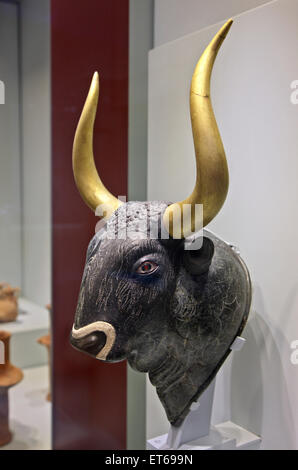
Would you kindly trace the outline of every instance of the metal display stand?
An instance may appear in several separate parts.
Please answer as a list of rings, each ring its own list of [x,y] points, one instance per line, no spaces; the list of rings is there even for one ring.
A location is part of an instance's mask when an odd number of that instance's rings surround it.
[[[189,413],[179,427],[171,426],[168,433],[149,440],[147,442],[147,450],[241,450],[255,450],[259,449],[261,441],[260,437],[252,433],[230,421],[225,422],[214,426],[210,425],[215,386],[215,379],[200,397],[199,401],[192,404]],[[241,337],[237,337],[232,345],[230,349],[236,351],[241,349],[246,340]]]

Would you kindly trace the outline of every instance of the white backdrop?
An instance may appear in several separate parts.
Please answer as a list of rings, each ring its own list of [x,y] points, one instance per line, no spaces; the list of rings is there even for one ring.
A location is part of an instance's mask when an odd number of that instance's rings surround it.
[[[254,292],[252,313],[243,335],[248,340],[242,352],[233,353],[218,376],[213,415],[213,423],[230,419],[263,437],[263,448],[298,448],[298,420],[297,407],[298,385],[298,366],[291,362],[291,343],[298,338],[298,275],[296,266],[298,257],[296,206],[298,202],[297,176],[298,172],[298,106],[291,103],[291,83],[298,78],[298,2],[294,0],[278,0],[235,17],[235,21],[217,59],[213,73],[212,92],[214,108],[226,151],[230,173],[230,190],[223,209],[209,228],[223,238],[237,245],[251,272]],[[222,24],[218,24],[154,49],[149,56],[149,126],[148,199],[179,200],[191,192],[195,178],[194,154],[188,106],[189,85],[196,62],[206,45]],[[168,426],[164,413],[152,386],[147,383],[147,438],[167,432]]]
[[[0,232],[0,281],[7,281],[16,286],[20,286],[22,282],[21,263],[21,175],[19,111],[19,78],[17,12],[17,5],[0,3],[0,80],[5,84],[5,103],[0,105]]]
[[[21,28],[22,88],[22,124],[23,128],[22,137],[23,205],[23,287],[24,295],[31,300],[41,305],[51,303],[51,94],[50,31],[50,0],[22,0],[21,9]]]
[[[51,203],[50,186],[51,182],[50,69],[50,41],[49,0],[22,0],[19,17],[17,5],[0,2],[0,78],[5,84],[5,104],[0,104],[0,281],[6,281],[21,287],[23,296],[41,305],[51,302]]]
[[[266,3],[270,2],[270,0],[155,0],[154,29],[154,43],[155,47],[176,39],[187,34],[200,30],[205,27],[223,20],[228,17],[259,6]]]

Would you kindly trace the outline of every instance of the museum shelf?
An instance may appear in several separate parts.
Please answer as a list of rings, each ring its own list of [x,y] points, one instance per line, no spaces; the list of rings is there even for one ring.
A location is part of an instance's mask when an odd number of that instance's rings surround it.
[[[182,450],[257,450],[260,448],[261,438],[240,426],[230,421],[225,422],[214,426],[211,426],[209,434],[194,441],[182,445],[177,449]],[[170,448],[166,446],[167,440],[167,434],[163,435],[147,441],[147,450],[165,450]]]
[[[7,445],[0,448],[0,450],[46,450],[51,449],[51,412],[52,404],[46,399],[48,391],[48,365],[23,369],[24,375],[24,380],[17,386],[10,390],[9,394],[10,406],[10,428],[13,434],[12,441]]]
[[[37,343],[38,338],[48,333],[49,329],[49,313],[47,309],[25,298],[19,298],[19,315],[15,321],[6,323],[0,323],[0,329],[3,330],[8,331],[12,334],[11,341],[11,358],[13,363],[17,366],[22,368],[39,366],[47,364],[48,360],[46,350]]]

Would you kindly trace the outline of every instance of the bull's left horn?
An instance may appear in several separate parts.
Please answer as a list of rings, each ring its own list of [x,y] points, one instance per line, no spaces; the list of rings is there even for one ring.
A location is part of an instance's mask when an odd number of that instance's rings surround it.
[[[106,189],[98,175],[94,161],[93,148],[93,130],[97,107],[99,92],[99,80],[98,73],[95,72],[87,98],[76,130],[73,147],[73,169],[75,181],[78,189],[85,202],[94,212],[99,205],[104,209],[102,214],[107,218],[118,208],[121,202]]]
[[[231,26],[233,21],[229,19],[214,37],[203,53],[195,69],[192,79],[190,94],[190,108],[197,169],[196,182],[192,193],[187,199],[170,205],[166,210],[163,218],[165,225],[168,229],[171,236],[175,238],[183,238],[198,230],[195,215],[195,204],[203,204],[203,226],[205,226],[216,216],[223,204],[227,195],[229,180],[227,163],[223,146],[213,111],[210,96],[210,81],[213,65],[219,49]],[[186,203],[191,210],[191,217],[183,217],[183,211]]]

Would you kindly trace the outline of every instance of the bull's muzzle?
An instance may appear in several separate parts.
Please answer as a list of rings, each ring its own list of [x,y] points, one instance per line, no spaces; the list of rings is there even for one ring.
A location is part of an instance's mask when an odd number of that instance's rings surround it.
[[[116,336],[115,330],[113,326],[109,323],[102,321],[98,321],[77,329],[73,326],[70,338],[70,342],[75,348],[92,355],[101,360],[106,360],[106,359],[114,344]]]

